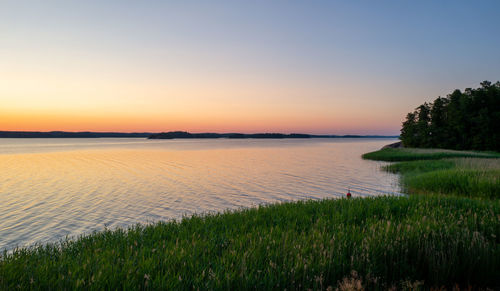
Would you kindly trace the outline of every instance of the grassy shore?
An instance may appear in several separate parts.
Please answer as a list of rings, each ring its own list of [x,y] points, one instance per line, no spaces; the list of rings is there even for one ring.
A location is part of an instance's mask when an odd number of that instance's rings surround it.
[[[400,173],[402,177],[401,181],[406,191],[411,194],[441,194],[479,198],[500,199],[500,154],[483,152],[465,152],[446,150],[422,149],[384,149],[379,151],[364,154],[362,158],[386,161],[401,161],[384,167],[385,170],[396,173]]]
[[[392,286],[403,288],[413,285],[440,286],[451,286],[456,283],[462,286],[495,286],[499,284],[500,256],[500,226],[498,222],[500,202],[462,198],[417,195],[409,197],[387,197],[297,202],[272,205],[229,213],[191,217],[178,222],[161,223],[148,226],[139,226],[126,230],[107,230],[57,244],[18,249],[10,254],[4,253],[0,261],[0,289],[30,288],[83,289],[282,289],[325,289],[329,287],[361,284],[365,287],[385,289]]]
[[[454,150],[432,149],[401,148],[388,148],[377,151],[367,153],[362,156],[365,159],[394,162],[399,161],[429,160],[436,160],[448,158],[500,158],[500,153],[490,152],[459,151]]]
[[[412,161],[388,165],[385,170],[402,173],[402,181],[411,192],[427,194],[402,197],[383,197],[291,202],[223,213],[195,216],[176,221],[137,226],[129,229],[107,230],[60,242],[5,252],[0,256],[0,290],[29,289],[201,289],[237,289],[250,290],[273,289],[308,289],[323,290],[330,287],[345,290],[355,287],[385,290],[389,288],[406,289],[438,287],[459,287],[500,288],[500,202],[498,194],[498,161],[493,153],[461,153],[467,155],[474,154],[491,159],[457,157],[460,153],[415,150],[412,154],[428,157],[432,161]],[[442,173],[455,170],[466,174],[444,183]],[[381,153],[386,156],[411,156],[411,150],[392,150]],[[480,173],[478,181],[468,179],[475,174]],[[437,159],[435,155],[445,155],[447,159]]]

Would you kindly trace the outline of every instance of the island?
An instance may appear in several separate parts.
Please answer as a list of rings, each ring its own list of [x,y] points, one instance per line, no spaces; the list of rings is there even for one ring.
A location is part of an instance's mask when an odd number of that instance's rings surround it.
[[[255,133],[251,134],[237,133],[192,133],[184,131],[173,131],[157,133],[147,132],[135,132],[131,133],[117,132],[93,132],[89,131],[79,132],[55,131],[46,132],[34,131],[0,131],[0,138],[136,138],[159,139],[215,139],[219,138],[240,139],[274,139],[297,138],[399,138],[399,135],[384,136],[386,135],[317,135],[297,133],[286,134],[280,133]]]
[[[212,138],[210,139],[218,138],[241,139],[275,139],[298,138],[398,138],[399,136],[366,135],[317,135],[297,133],[286,134],[280,133],[256,133],[252,134],[236,133],[191,133],[183,131],[171,131],[169,132],[164,132],[150,135],[147,139],[203,139]]]

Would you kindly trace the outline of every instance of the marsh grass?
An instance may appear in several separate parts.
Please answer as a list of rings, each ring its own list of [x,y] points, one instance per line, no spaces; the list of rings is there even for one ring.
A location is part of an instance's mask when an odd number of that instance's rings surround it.
[[[500,153],[491,152],[458,151],[454,150],[436,149],[400,148],[388,148],[368,153],[361,156],[365,159],[394,162],[398,161],[431,160],[435,160],[447,158],[500,158]]]
[[[480,170],[453,168],[455,169],[435,171],[418,174],[408,174],[403,176],[403,183],[409,193],[434,193],[454,195],[481,198],[497,199],[500,198],[500,170]]]
[[[457,165],[453,160],[447,159],[445,160],[422,160],[399,162],[384,166],[383,169],[390,172],[395,173],[405,173],[403,174],[412,173],[420,173],[433,171],[440,170],[444,170],[453,168]]]
[[[411,194],[426,194],[430,193],[454,195],[481,198],[496,199],[500,198],[500,159],[468,158],[456,158],[452,159],[432,160],[425,160],[400,162],[382,167],[388,171],[402,174],[401,182],[406,191]]]
[[[329,287],[361,286],[371,289],[386,289],[392,286],[403,289],[412,284],[442,287],[457,284],[461,286],[492,287],[500,286],[500,224],[500,202],[465,198],[417,195],[408,197],[386,197],[292,202],[230,212],[190,217],[183,220],[144,226],[139,225],[128,229],[107,230],[54,244],[17,249],[10,253],[5,252],[0,259],[0,290],[27,289],[168,289],[172,290],[191,289],[241,289],[245,290],[278,289],[325,289]]]
[[[399,162],[382,167],[385,171],[402,174],[401,182],[406,192],[410,194],[427,194],[431,193],[491,199],[500,199],[500,154],[489,152],[466,152],[450,150],[428,149],[384,149],[379,151],[366,154],[362,157],[369,159]]]

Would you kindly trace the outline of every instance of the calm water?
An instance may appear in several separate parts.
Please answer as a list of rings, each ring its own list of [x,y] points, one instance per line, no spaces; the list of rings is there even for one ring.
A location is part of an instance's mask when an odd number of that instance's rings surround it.
[[[354,196],[368,196],[399,193],[398,176],[380,171],[382,163],[362,160],[359,155],[395,141],[391,139],[229,140],[225,139],[207,140],[88,139],[0,139],[0,249],[31,245],[38,242],[56,241],[67,236],[74,236],[105,228],[124,227],[136,224],[179,218],[184,215],[259,205],[263,203],[292,200],[343,197],[349,186]]]

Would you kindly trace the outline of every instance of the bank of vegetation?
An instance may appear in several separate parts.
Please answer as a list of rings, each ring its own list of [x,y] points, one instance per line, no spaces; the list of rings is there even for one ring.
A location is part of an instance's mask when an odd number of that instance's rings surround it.
[[[364,154],[362,157],[365,159],[380,161],[396,162],[401,161],[426,160],[435,160],[447,158],[500,158],[500,153],[492,152],[463,151],[439,149],[403,148],[386,148],[384,149]]]
[[[500,199],[500,154],[491,152],[465,152],[446,150],[402,148],[404,149],[386,149],[365,154],[362,158],[385,161],[400,161],[383,167],[384,170],[401,174],[401,183],[407,193],[412,194],[428,194],[463,196],[474,198],[491,199]]]
[[[4,253],[0,260],[0,290],[27,289],[157,289],[180,290],[184,289],[217,290],[308,289],[347,288],[359,286],[370,289],[429,287],[456,286],[493,287],[499,284],[500,257],[498,216],[500,212],[500,202],[460,197],[415,195],[408,197],[385,197],[292,202],[217,214],[190,217],[178,222],[167,222],[144,226],[138,226],[125,230],[107,230],[60,243],[17,249],[10,253]]]
[[[403,173],[402,182],[408,193],[415,194],[426,194],[430,193],[443,194],[450,194],[470,197],[475,198],[483,198],[496,199],[500,198],[500,159],[469,158],[454,159],[438,160],[432,161],[404,162],[386,167],[389,171]]]

